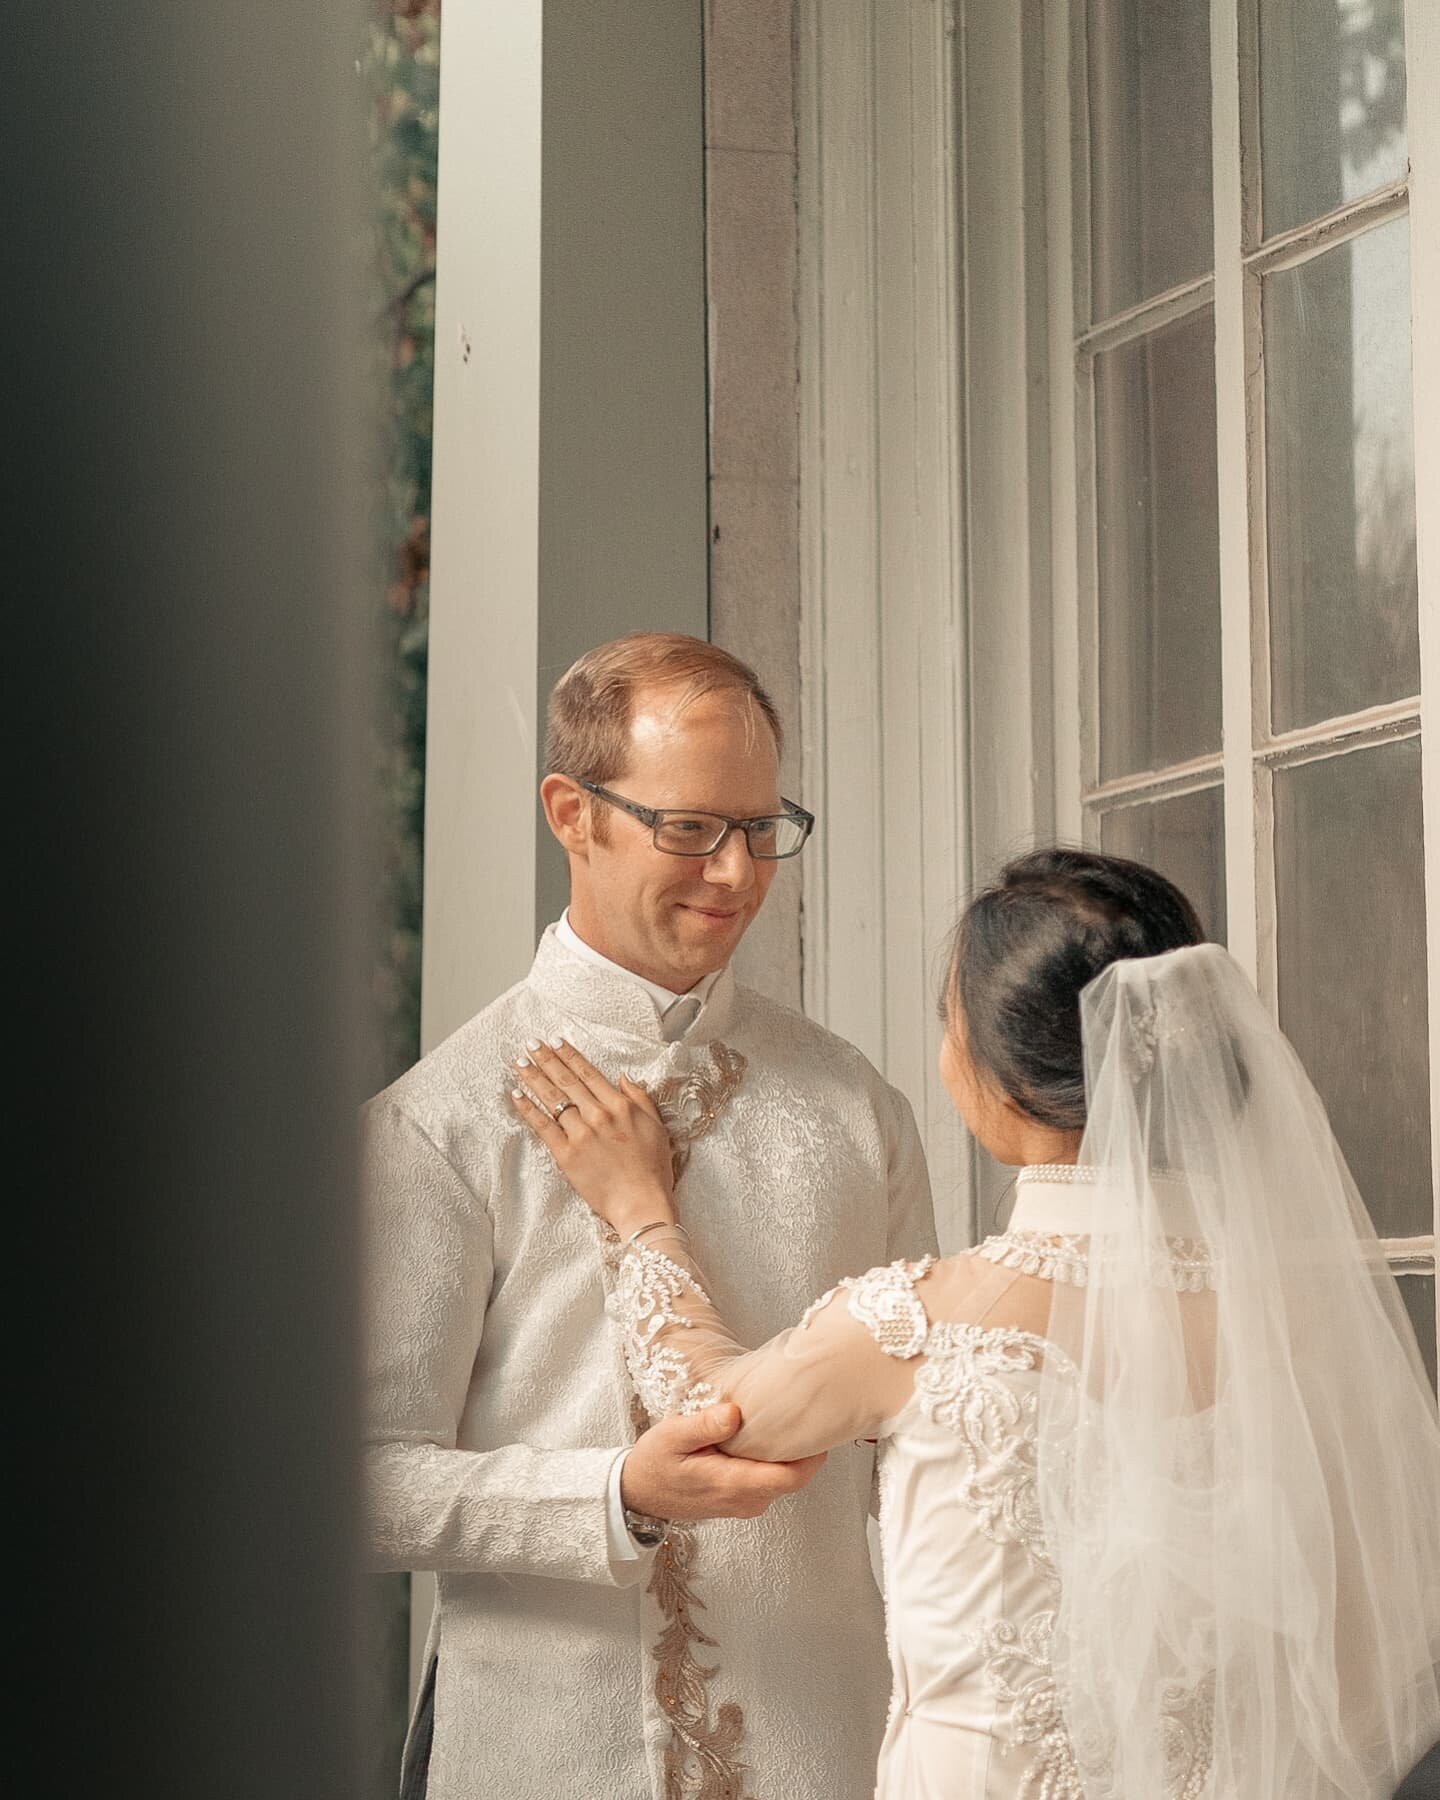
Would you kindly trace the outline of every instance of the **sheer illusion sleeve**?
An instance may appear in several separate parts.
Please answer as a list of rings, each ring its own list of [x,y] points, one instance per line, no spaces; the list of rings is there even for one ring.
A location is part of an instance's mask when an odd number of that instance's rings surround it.
[[[724,1447],[731,1453],[765,1460],[794,1461],[854,1438],[878,1435],[903,1410],[913,1391],[913,1372],[930,1327],[918,1289],[935,1259],[896,1263],[845,1282],[814,1303],[797,1325],[751,1351],[737,1341],[707,1293],[705,1279],[678,1230],[653,1233],[624,1249],[611,1302],[634,1388],[652,1421],[677,1412],[694,1412],[723,1399],[738,1404],[744,1421],[739,1435]]]

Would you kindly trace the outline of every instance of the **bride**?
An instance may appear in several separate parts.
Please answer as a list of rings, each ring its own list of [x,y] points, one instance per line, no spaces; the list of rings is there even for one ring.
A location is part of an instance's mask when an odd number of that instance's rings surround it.
[[[667,1133],[648,1095],[628,1080],[614,1087],[570,1045],[531,1052],[513,1102],[576,1190],[622,1241],[611,1304],[636,1390],[652,1418],[733,1399],[745,1423],[727,1450],[773,1460],[799,1459],[859,1436],[879,1439],[882,1543],[894,1689],[876,1782],[880,1800],[1322,1800],[1386,1795],[1440,1731],[1440,1427],[1402,1303],[1314,1090],[1236,963],[1203,936],[1189,901],[1154,871],[1114,858],[1058,848],[1020,857],[968,909],[955,934],[943,999],[942,1076],[967,1126],[994,1157],[1020,1167],[1009,1229],[963,1255],[869,1270],[818,1300],[792,1330],[749,1350],[728,1329],[724,1256],[701,1268],[676,1208]],[[785,1194],[775,1194],[774,1229],[784,1230]]]

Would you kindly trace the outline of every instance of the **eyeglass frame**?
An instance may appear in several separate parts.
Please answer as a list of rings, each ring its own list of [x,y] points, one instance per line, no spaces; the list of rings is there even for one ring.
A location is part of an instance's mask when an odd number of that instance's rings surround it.
[[[706,858],[719,855],[735,830],[745,833],[747,852],[754,860],[776,861],[789,860],[802,852],[815,826],[815,815],[781,795],[783,811],[752,816],[748,819],[728,817],[703,808],[653,808],[644,806],[588,780],[571,777],[582,790],[629,814],[651,830],[654,846],[659,853],[693,859]],[[667,816],[715,819],[724,825],[725,830],[714,845],[704,851],[683,851],[667,849],[653,839]],[[751,846],[748,827],[764,820],[789,818],[804,826],[804,834],[797,848],[783,856],[758,854]]]

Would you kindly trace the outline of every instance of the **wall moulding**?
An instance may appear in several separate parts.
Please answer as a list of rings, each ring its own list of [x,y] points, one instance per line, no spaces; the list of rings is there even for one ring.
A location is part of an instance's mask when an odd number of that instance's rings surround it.
[[[954,11],[941,0],[798,0],[797,13],[800,436],[799,472],[802,764],[805,794],[825,822],[806,870],[803,993],[807,1012],[860,1046],[913,1103],[928,1147],[943,1242],[954,1246],[974,1237],[973,1187],[960,1129],[936,1075],[935,962],[968,878],[968,694],[961,570],[963,561],[960,276]]]

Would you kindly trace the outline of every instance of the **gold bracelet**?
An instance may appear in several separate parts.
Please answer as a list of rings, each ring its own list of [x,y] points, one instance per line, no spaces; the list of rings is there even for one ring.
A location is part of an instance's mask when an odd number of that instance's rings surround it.
[[[629,1235],[624,1241],[626,1248],[635,1245],[640,1238],[652,1232],[663,1230],[672,1230],[688,1241],[689,1235],[685,1228],[676,1221],[670,1220],[658,1220],[648,1223]]]

